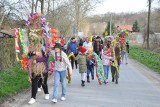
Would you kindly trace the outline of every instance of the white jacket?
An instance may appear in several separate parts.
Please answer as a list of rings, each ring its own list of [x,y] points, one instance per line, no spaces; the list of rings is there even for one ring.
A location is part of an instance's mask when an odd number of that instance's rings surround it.
[[[64,54],[63,50],[61,54],[62,56],[62,61],[61,63],[58,59],[57,62],[55,59],[55,70],[59,71],[63,71],[66,70],[67,66],[69,69],[70,74],[72,74],[72,69],[71,64],[66,54],[65,52]],[[53,54],[54,60],[55,58],[55,51],[53,51],[55,50],[51,51],[52,56]],[[57,53],[57,56],[60,56],[60,53]]]

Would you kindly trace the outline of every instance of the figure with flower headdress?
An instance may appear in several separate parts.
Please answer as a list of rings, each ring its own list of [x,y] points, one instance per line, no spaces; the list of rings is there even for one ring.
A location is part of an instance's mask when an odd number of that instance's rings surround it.
[[[111,55],[113,58],[111,66],[112,80],[113,83],[115,81],[116,84],[118,84],[119,73],[119,69],[121,56],[121,51],[120,44],[118,40],[119,40],[117,36],[116,39],[112,42],[115,42],[111,44],[114,44]]]
[[[45,95],[45,99],[49,99],[49,95],[47,83],[48,73],[48,53],[47,49],[48,45],[48,39],[50,36],[48,30],[47,32],[47,27],[45,19],[43,16],[37,13],[31,13],[29,16],[29,18],[26,25],[27,25],[28,29],[29,44],[28,55],[29,60],[28,63],[28,69],[30,80],[32,84],[31,97],[30,101],[27,103],[32,104],[36,102],[36,97],[38,86],[38,81],[39,81],[41,77],[43,81],[42,84],[42,85]]]

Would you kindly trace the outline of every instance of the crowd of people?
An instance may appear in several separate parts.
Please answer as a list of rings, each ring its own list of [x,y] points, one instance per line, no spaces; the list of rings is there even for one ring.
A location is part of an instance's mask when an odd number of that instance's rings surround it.
[[[67,78],[69,83],[71,83],[72,69],[78,69],[81,77],[80,83],[83,88],[85,86],[85,82],[89,83],[93,80],[97,78],[100,85],[109,83],[108,82],[109,69],[111,69],[112,78],[112,82],[118,84],[119,72],[120,63],[124,63],[128,64],[129,43],[127,39],[128,39],[128,33],[126,29],[119,32],[118,36],[115,37],[111,36],[107,36],[103,38],[102,36],[80,37],[73,37],[68,41],[66,45],[64,45],[64,41],[60,40],[60,37],[58,37],[55,29],[53,28],[49,29],[46,22],[45,17],[38,13],[31,13],[28,18],[26,23],[27,29],[26,33],[21,29],[16,29],[15,35],[16,39],[15,38],[16,59],[18,59],[18,53],[20,53],[20,47],[18,44],[20,39],[21,45],[22,57],[21,61],[22,69],[28,71],[29,77],[29,82],[31,82],[31,100],[27,103],[32,104],[36,102],[36,97],[37,91],[41,91],[40,87],[42,86],[45,95],[45,99],[49,99],[50,95],[49,94],[47,82],[48,78],[49,71],[53,71],[52,72],[54,76],[54,81],[52,101],[57,104],[58,98],[58,90],[60,83],[62,86],[62,90],[61,99],[63,102],[66,98],[66,92]],[[50,63],[49,60],[50,56],[54,57],[53,58]]]
[[[104,83],[108,83],[108,76],[109,70],[111,67],[112,77],[112,82],[116,81],[116,84],[118,84],[118,80],[119,74],[118,72],[120,64],[123,63],[125,58],[125,63],[128,64],[129,42],[125,42],[121,43],[119,37],[108,36],[108,37],[103,38],[100,36],[94,36],[91,38],[87,38],[89,37],[83,38],[78,37],[77,39],[74,37],[71,38],[69,42],[65,51],[68,54],[72,52],[74,53],[74,57],[72,57],[70,58],[72,67],[73,70],[74,68],[74,62],[77,70],[77,64],[79,64],[79,70],[82,76],[82,86],[84,86],[84,81],[85,81],[84,77],[85,77],[83,73],[87,72],[87,82],[89,83],[91,79],[94,80],[94,68],[96,68],[96,72],[98,72],[98,63],[93,54],[94,51],[97,54],[101,60],[99,60],[100,63],[101,61],[103,66],[102,69],[102,77],[105,78]],[[91,74],[91,78],[90,77],[90,73]],[[96,77],[100,78],[99,76]],[[87,57],[84,57],[85,56]]]
[[[52,101],[56,104],[58,97],[58,89],[60,82],[62,85],[62,89],[61,100],[64,101],[66,96],[66,86],[67,82],[66,78],[67,72],[70,77],[72,74],[72,70],[74,69],[78,69],[81,76],[81,86],[83,87],[85,86],[85,82],[89,83],[97,77],[98,81],[99,85],[106,84],[110,81],[108,81],[109,69],[111,69],[112,78],[112,82],[114,82],[118,85],[119,71],[119,67],[121,63],[124,63],[124,58],[127,65],[128,63],[129,44],[130,43],[126,42],[122,44],[121,45],[119,37],[115,37],[115,38],[110,36],[103,38],[99,36],[92,37],[92,38],[85,37],[87,38],[76,37],[78,38],[72,37],[68,43],[66,49],[62,48],[61,44],[60,43],[56,43],[53,49],[48,49],[48,53],[46,55],[42,49],[41,51],[43,52],[34,52],[30,51],[28,54],[29,57],[33,57],[35,55],[40,56],[34,60],[33,63],[38,63],[42,62],[45,66],[45,72],[41,75],[35,75],[35,73],[32,73],[33,78],[32,79],[32,85],[31,98],[29,102],[29,104],[33,104],[36,100],[36,95],[37,91],[41,91],[40,87],[42,86],[43,89],[45,94],[45,99],[49,99],[49,95],[47,82],[48,76],[48,72],[50,69],[48,62],[49,54],[53,56],[54,61],[54,85]],[[68,57],[68,56],[70,53],[74,54],[70,57]],[[66,71],[68,70],[69,72]]]

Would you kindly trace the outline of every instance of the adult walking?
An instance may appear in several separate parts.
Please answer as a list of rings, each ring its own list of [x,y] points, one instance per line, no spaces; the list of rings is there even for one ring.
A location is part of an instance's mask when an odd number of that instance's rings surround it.
[[[84,44],[83,42],[83,48],[84,46],[87,50],[87,53],[89,49],[93,49],[93,46],[91,40],[90,42],[88,36],[85,40]]]
[[[103,43],[100,37],[98,36],[97,36],[93,43],[93,48],[95,53],[100,57],[100,52],[101,52],[103,47]]]
[[[72,37],[69,44],[68,44],[67,48],[67,52],[68,54],[72,52],[73,52],[75,57],[77,56],[78,52],[78,45],[75,38],[76,37]],[[72,55],[71,60],[71,65],[73,70],[74,68],[74,62],[77,70],[77,60],[75,60],[75,59]]]

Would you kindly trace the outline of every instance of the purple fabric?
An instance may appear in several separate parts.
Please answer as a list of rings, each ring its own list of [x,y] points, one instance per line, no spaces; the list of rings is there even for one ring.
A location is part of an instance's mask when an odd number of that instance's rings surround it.
[[[45,72],[48,72],[48,61],[49,55],[47,53],[47,57],[42,57],[36,58],[36,62],[44,62],[46,69],[45,67]]]

